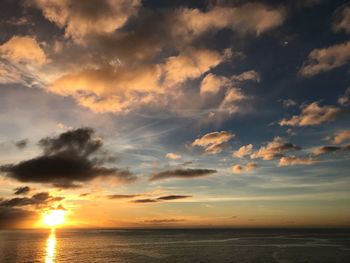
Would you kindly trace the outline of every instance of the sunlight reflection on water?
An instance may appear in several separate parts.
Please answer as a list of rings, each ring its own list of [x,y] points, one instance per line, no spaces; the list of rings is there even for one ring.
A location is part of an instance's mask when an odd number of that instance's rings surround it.
[[[55,231],[54,227],[51,231],[50,235],[47,240],[46,245],[46,250],[45,263],[53,263],[55,262],[56,246],[56,238]]]

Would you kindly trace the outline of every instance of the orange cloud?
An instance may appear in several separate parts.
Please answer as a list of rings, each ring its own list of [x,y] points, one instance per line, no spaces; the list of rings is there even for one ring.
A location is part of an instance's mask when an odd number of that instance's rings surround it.
[[[277,157],[283,157],[283,153],[287,151],[295,150],[299,150],[301,149],[300,147],[293,144],[280,137],[275,137],[272,142],[267,143],[265,146],[260,147],[260,149],[252,153],[250,156],[252,159],[261,158],[264,160],[272,160],[276,158]]]
[[[344,43],[336,45],[331,46],[327,48],[313,50],[308,56],[307,60],[303,65],[299,72],[303,76],[307,77],[315,75],[341,66],[349,62],[350,58],[350,41]]]
[[[32,63],[37,65],[41,65],[45,63],[47,59],[45,54],[43,50],[35,38],[28,36],[13,36],[11,39],[4,43],[0,47],[0,53],[1,57],[5,58],[14,63],[22,62],[27,63]]]
[[[233,152],[233,156],[239,158],[243,158],[245,156],[252,154],[253,150],[253,146],[252,144],[248,144],[248,145],[243,146],[238,149],[238,150]]]
[[[220,132],[213,132],[206,134],[202,137],[195,140],[192,144],[192,146],[199,146],[203,148],[204,148],[205,152],[209,154],[215,154],[219,153],[223,150],[225,142],[226,143],[236,135],[226,131],[222,131]]]
[[[96,34],[111,33],[125,24],[129,17],[136,14],[140,5],[140,0],[99,0],[101,1],[91,0],[78,1],[70,0],[28,0],[27,4],[41,9],[44,17],[58,26],[65,29],[65,34],[67,37],[71,37],[77,42],[82,43],[85,36],[91,34]]]
[[[174,160],[178,160],[182,158],[182,156],[178,154],[174,153],[167,153],[166,156],[166,158]]]
[[[288,119],[283,119],[278,123],[282,126],[306,126],[317,125],[334,120],[339,114],[341,110],[334,106],[319,106],[318,102],[314,102],[307,105],[302,106],[302,110],[300,115],[295,115]]]
[[[250,162],[245,165],[238,165],[238,164],[231,167],[231,171],[236,174],[237,174],[244,172],[250,172],[256,169],[257,168],[257,164],[252,162]]]
[[[294,156],[288,156],[280,158],[279,165],[279,166],[283,166],[300,165],[310,165],[316,163],[317,161],[311,158],[305,158],[299,157],[292,155]]]

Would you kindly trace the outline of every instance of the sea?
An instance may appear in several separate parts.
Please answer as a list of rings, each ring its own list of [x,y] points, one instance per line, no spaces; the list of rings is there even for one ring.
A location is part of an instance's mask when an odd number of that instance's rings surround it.
[[[344,229],[78,229],[55,229],[50,230],[0,230],[0,263],[11,263],[41,262],[50,263],[58,262],[71,263],[87,263],[98,262],[105,263],[114,262],[123,263],[128,262],[133,263],[164,262],[168,263],[179,262],[216,262],[221,263],[232,262],[243,263],[247,262],[286,263],[298,262],[319,263],[325,262],[346,263],[350,262],[350,229]]]

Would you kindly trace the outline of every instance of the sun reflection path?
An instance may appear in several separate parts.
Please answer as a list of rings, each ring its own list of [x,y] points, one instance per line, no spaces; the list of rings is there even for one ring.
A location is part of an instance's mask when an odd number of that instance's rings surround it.
[[[47,240],[46,243],[46,250],[45,263],[53,263],[55,262],[56,246],[56,238],[55,229],[53,228],[52,227],[50,235]]]

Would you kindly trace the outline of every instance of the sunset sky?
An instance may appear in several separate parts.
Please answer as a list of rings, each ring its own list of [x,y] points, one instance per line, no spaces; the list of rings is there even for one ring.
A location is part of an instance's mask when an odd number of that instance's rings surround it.
[[[0,198],[0,228],[25,227],[43,227],[42,216],[48,210],[64,210],[66,215],[65,227],[302,227],[341,227],[350,225],[350,7],[349,1],[325,0],[258,1],[228,0],[143,0],[1,0],[0,5]]]

